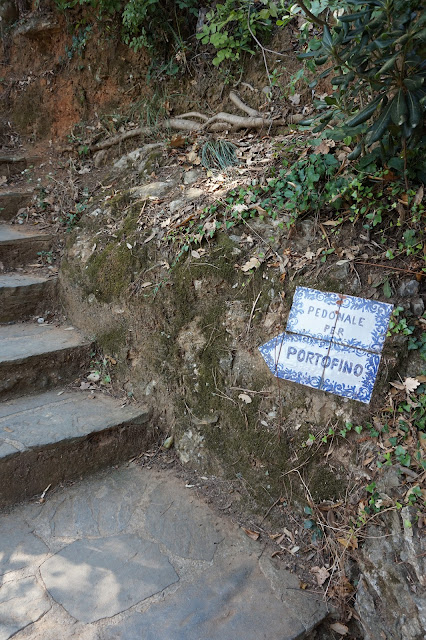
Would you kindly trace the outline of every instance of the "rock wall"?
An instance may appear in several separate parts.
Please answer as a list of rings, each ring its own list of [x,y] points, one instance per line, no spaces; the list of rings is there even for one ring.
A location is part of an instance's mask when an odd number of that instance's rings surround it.
[[[170,175],[168,179],[123,192],[114,201],[106,199],[107,206],[94,205],[70,238],[68,253],[62,265],[62,285],[68,313],[74,323],[96,338],[107,354],[119,359],[117,374],[125,389],[136,398],[150,398],[166,431],[173,432],[177,449],[182,460],[202,472],[243,475],[253,489],[258,501],[267,503],[291,481],[283,479],[285,472],[313,457],[304,467],[312,496],[316,501],[338,498],[344,494],[348,473],[361,478],[354,460],[338,451],[328,461],[301,447],[311,432],[319,434],[327,425],[364,422],[383,401],[383,390],[401,368],[405,358],[406,341],[389,341],[383,356],[372,404],[368,407],[349,400],[276,379],[270,372],[258,350],[259,346],[283,330],[296,286],[303,285],[345,293],[359,293],[358,282],[331,269],[314,281],[301,275],[283,284],[278,273],[265,264],[247,275],[240,268],[252,253],[252,245],[243,226],[219,234],[194,255],[190,253],[173,266],[174,247],[163,242],[167,227],[160,224],[140,225],[140,204],[154,197],[164,200],[162,212],[174,210],[177,194],[183,203],[195,197],[195,206],[204,199],[203,190],[185,185],[181,175]],[[279,252],[288,241],[288,234],[271,220],[251,222],[258,237],[258,251],[267,253],[271,235]],[[311,229],[306,224],[299,227],[294,242],[300,247],[310,241]],[[108,225],[114,229],[112,238],[107,229]]]
[[[369,527],[367,541],[358,555],[358,565],[361,571],[357,592],[356,609],[360,617],[365,634],[365,640],[381,640],[385,638],[392,640],[423,640],[426,628],[426,539],[423,529],[418,528],[414,508],[404,507],[399,514],[394,512],[384,517],[385,526]]]

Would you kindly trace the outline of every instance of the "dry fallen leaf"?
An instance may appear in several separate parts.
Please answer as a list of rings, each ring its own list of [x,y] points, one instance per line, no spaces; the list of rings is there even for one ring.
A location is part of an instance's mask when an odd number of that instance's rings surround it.
[[[294,105],[296,106],[300,104],[301,96],[301,94],[296,93],[293,95],[288,97],[289,101]]]
[[[404,381],[404,387],[407,393],[408,394],[413,392],[420,384],[419,380],[415,379],[416,378],[407,377]]]
[[[323,140],[317,148],[316,146],[316,152],[319,154],[328,154],[330,150],[330,146],[324,141]]]
[[[340,537],[341,538],[337,538],[337,541],[344,547],[348,549],[357,549],[358,547],[358,542],[356,536],[352,535],[348,539]]]
[[[241,268],[242,272],[247,272],[251,270],[252,269],[257,269],[260,265],[261,263],[259,259],[255,257],[252,257],[251,259],[244,264]]]
[[[331,623],[330,628],[334,631],[335,631],[341,635],[345,635],[347,634],[349,630],[347,626],[339,622],[337,622],[332,624]]]
[[[193,151],[190,151],[187,155],[186,157],[188,161],[189,162],[195,164],[200,164],[201,161],[198,156],[197,152]],[[199,162],[196,161],[198,160]]]
[[[171,148],[181,148],[185,147],[186,143],[186,141],[184,137],[180,135],[176,135],[171,139],[169,144]]]
[[[258,539],[260,535],[259,533],[245,528],[243,528],[243,530],[246,534],[249,537],[253,540],[258,540]]]
[[[289,550],[292,555],[294,555],[300,550],[300,546],[297,546],[297,545],[293,547]]]
[[[424,189],[423,185],[421,185],[416,194],[414,198],[413,204],[415,205],[419,205],[422,202],[424,194]]]
[[[320,567],[316,566],[311,568],[310,572],[315,575],[317,582],[318,586],[322,586],[326,580],[330,577],[330,573],[329,572],[325,567]]]

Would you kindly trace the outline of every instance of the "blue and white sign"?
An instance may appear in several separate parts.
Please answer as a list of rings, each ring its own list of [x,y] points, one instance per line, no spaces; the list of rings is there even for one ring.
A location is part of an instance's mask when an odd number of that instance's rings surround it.
[[[297,287],[294,297],[285,332],[262,345],[259,349],[272,373],[278,377],[366,403],[370,402],[393,305],[351,296],[318,291],[303,287]]]

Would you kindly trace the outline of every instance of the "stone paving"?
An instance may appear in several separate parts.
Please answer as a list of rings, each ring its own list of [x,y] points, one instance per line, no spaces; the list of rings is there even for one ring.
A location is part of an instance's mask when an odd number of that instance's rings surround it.
[[[250,540],[235,523],[217,514],[171,471],[147,469],[132,463],[119,468],[109,469],[66,488],[60,488],[47,495],[45,503],[33,502],[17,506],[0,514],[0,639],[67,640],[286,640],[305,637],[327,614],[323,600],[300,589],[298,577],[279,567],[260,543]]]

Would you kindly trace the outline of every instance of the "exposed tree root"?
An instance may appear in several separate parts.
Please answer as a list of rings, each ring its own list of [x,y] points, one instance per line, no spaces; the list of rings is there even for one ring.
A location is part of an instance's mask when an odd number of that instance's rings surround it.
[[[251,116],[256,117],[261,116],[261,113],[245,104],[237,94],[233,91],[231,91],[229,95],[230,100],[242,111],[246,112],[247,113]]]
[[[209,118],[207,115],[197,112],[188,112],[177,117],[164,120],[160,122],[155,126],[144,126],[122,133],[90,146],[90,151],[95,152],[109,148],[126,140],[135,137],[152,134],[158,128],[184,131],[199,132],[236,131],[242,129],[269,129],[279,126],[284,126],[291,123],[296,123],[304,119],[301,114],[290,115],[285,118],[271,118],[265,117],[258,111],[245,104],[235,92],[231,91],[229,97],[236,107],[249,115],[241,116],[225,112],[221,112]],[[73,149],[67,147],[62,151],[70,151]]]

